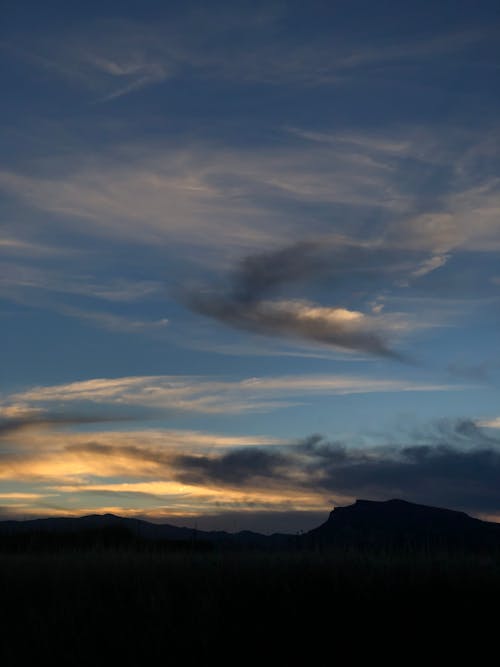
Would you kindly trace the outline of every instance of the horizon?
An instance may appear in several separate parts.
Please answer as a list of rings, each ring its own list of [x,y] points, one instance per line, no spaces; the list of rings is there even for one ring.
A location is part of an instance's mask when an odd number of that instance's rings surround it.
[[[233,530],[235,525],[260,532],[307,531],[334,508],[365,496],[377,501],[398,497],[420,504],[456,509],[478,518],[500,522],[500,315],[500,92],[497,85],[500,50],[498,5],[490,0],[437,6],[433,3],[368,2],[227,2],[88,2],[79,7],[57,0],[47,6],[27,0],[5,6],[0,33],[2,76],[0,199],[0,347],[4,351],[0,384],[0,519],[101,513]]]
[[[136,520],[160,526],[171,526],[188,529],[197,532],[226,532],[233,535],[245,532],[255,532],[259,534],[269,536],[275,534],[301,535],[324,524],[337,508],[351,508],[360,503],[364,503],[377,505],[391,503],[396,503],[434,510],[442,510],[459,514],[463,514],[468,517],[491,523],[500,523],[499,521],[484,519],[465,512],[448,507],[437,507],[422,503],[415,503],[399,498],[392,498],[384,500],[374,500],[363,498],[358,498],[346,505],[334,505],[325,516],[319,515],[319,519],[314,523],[314,517],[307,513],[307,519],[310,524],[304,529],[298,529],[292,528],[292,533],[285,530],[264,528],[260,531],[254,531],[251,526],[255,523],[255,516],[245,516],[243,522],[249,522],[249,527],[239,527],[237,520],[233,519],[232,530],[227,528],[228,517],[223,515],[216,516],[176,517],[159,519],[152,516],[135,515],[123,516],[109,512],[105,513],[79,514],[55,514],[47,516],[12,517],[0,516],[0,523],[13,521],[22,523],[41,520],[64,519],[83,519],[97,517],[101,518],[110,517],[117,519]],[[276,517],[273,513],[269,519],[276,522]],[[289,515],[285,519],[290,520]]]

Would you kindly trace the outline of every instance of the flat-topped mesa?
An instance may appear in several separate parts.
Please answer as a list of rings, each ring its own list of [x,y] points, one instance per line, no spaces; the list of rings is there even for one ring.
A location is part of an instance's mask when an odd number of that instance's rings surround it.
[[[380,501],[361,499],[357,499],[352,505],[335,507],[330,514],[328,520],[336,520],[347,515],[351,517],[357,516],[378,517],[394,517],[399,516],[403,517],[418,516],[440,516],[449,518],[454,517],[460,517],[469,519],[473,519],[464,512],[413,503],[402,499],[395,498],[384,501]]]
[[[367,546],[383,547],[397,545],[459,547],[486,545],[500,545],[500,525],[488,523],[471,517],[463,512],[412,503],[401,499],[393,499],[385,501],[375,501],[359,499],[353,505],[337,507],[331,512],[326,522],[308,533],[307,540],[319,545]]]

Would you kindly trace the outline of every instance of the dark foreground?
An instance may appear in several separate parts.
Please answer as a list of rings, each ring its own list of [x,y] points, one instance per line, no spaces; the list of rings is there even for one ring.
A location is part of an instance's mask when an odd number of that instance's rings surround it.
[[[26,656],[60,665],[119,664],[126,659],[133,664],[147,664],[150,658],[161,664],[240,664],[251,660],[263,664],[312,664],[338,664],[342,654],[350,665],[363,656],[396,660],[403,665],[418,657],[431,663],[471,652],[476,664],[496,638],[500,595],[500,555],[414,552],[379,553],[356,550],[284,553],[176,552],[103,549],[46,553],[0,554],[1,636],[1,665],[23,664]]]

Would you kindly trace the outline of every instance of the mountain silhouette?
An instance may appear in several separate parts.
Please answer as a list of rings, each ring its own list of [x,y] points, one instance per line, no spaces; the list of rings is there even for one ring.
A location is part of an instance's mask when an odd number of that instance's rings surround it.
[[[417,504],[397,499],[385,501],[357,500],[353,505],[336,507],[330,514],[326,522],[300,536],[281,534],[265,535],[250,531],[231,533],[223,531],[199,531],[191,528],[160,524],[108,514],[79,517],[50,518],[21,521],[0,521],[0,548],[43,548],[62,547],[162,545],[172,548],[189,546],[198,549],[220,547],[244,549],[345,548],[460,548],[467,549],[500,548],[500,524],[484,521],[471,517],[463,512]]]
[[[175,526],[168,524],[156,524],[144,520],[127,518],[108,513],[103,515],[96,514],[79,517],[60,517],[35,519],[22,521],[12,520],[0,521],[0,547],[31,548],[110,546],[162,545],[169,547],[188,547],[202,550],[216,545],[241,548],[266,548],[288,543],[292,536],[276,534],[272,535],[264,535],[250,531],[231,533],[224,531],[202,531],[192,528]]]
[[[484,521],[471,517],[463,512],[417,504],[398,499],[386,501],[357,500],[353,505],[335,508],[325,523],[307,533],[304,537],[307,544],[324,546],[367,547],[408,547],[412,548],[433,547],[456,547],[461,548],[500,547],[500,524]]]

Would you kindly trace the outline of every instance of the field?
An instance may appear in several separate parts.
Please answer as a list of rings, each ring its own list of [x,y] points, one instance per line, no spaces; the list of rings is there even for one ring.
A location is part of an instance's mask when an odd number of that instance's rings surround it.
[[[21,664],[27,654],[53,659],[56,664],[108,664],[111,656],[113,664],[128,658],[138,665],[147,656],[167,662],[171,658],[191,665],[215,655],[218,662],[238,662],[251,656],[278,654],[286,663],[292,655],[307,654],[311,660],[320,649],[335,652],[348,650],[352,658],[367,650],[385,653],[401,639],[417,652],[437,639],[442,649],[458,648],[479,631],[484,640],[491,640],[496,629],[496,607],[500,598],[500,557],[442,553],[369,553],[358,551],[275,553],[188,552],[169,553],[158,551],[106,550],[71,552],[1,554],[0,573],[2,656],[4,665]]]

